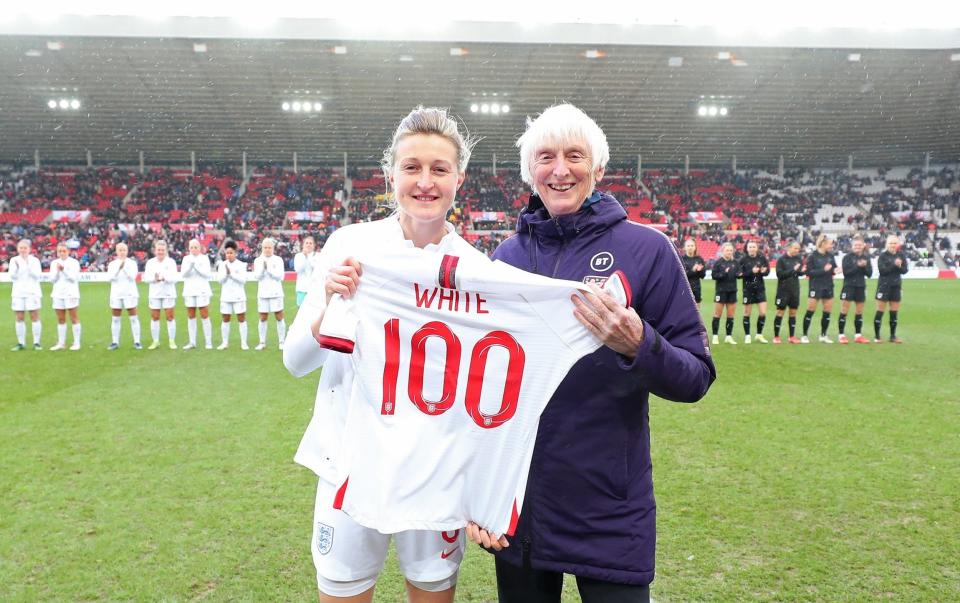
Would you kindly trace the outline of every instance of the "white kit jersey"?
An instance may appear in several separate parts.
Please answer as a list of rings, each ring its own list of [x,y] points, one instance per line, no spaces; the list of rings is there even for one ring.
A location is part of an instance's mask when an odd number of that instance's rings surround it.
[[[142,280],[149,284],[148,297],[156,299],[161,298],[176,298],[176,288],[175,284],[179,276],[175,261],[167,255],[162,262],[155,257],[148,260],[143,271]]]
[[[512,535],[522,504],[540,414],[573,363],[602,345],[575,317],[571,296],[587,289],[583,284],[538,276],[486,258],[431,254],[415,250],[378,257],[359,257],[364,271],[357,293],[348,301],[335,295],[324,316],[318,340],[329,349],[350,353],[355,375],[344,434],[335,507],[342,509],[359,523],[387,534],[407,530],[455,530],[473,521],[497,534]]]
[[[317,390],[314,412],[303,436],[295,456],[296,462],[310,469],[322,479],[332,483],[337,479],[337,466],[340,453],[342,436],[353,383],[353,366],[348,355],[331,352],[319,346],[311,331],[311,322],[326,309],[325,278],[332,267],[342,265],[347,258],[363,253],[371,255],[387,255],[414,248],[413,243],[406,239],[396,215],[380,220],[349,225],[336,230],[328,239],[316,258],[312,281],[308,293],[291,326],[285,341],[283,356],[285,366],[294,376],[301,377],[322,367]],[[456,233],[449,222],[446,226],[447,233],[437,244],[428,244],[423,250],[428,253],[486,257]]]
[[[298,252],[294,258],[294,269],[296,273],[296,280],[295,291],[300,292],[308,292],[314,269],[314,265],[318,254],[315,251],[308,255],[302,252]]]
[[[53,285],[50,298],[59,299],[80,298],[79,281],[81,270],[79,262],[71,257],[64,259],[57,258],[51,261],[49,268],[49,278]]]
[[[139,292],[136,281],[138,271],[137,262],[133,259],[128,257],[123,260],[117,259],[112,260],[108,265],[107,270],[107,274],[111,284],[110,289],[110,298],[115,299],[127,297],[139,297]]]
[[[211,265],[208,257],[204,254],[192,255],[194,254],[186,254],[181,261],[180,276],[183,282],[183,288],[181,294],[183,297],[194,296],[201,296],[212,297],[212,290],[209,282],[212,275]]]
[[[276,255],[268,257],[262,256],[257,257],[254,261],[252,278],[258,282],[257,294],[258,298],[284,298],[283,288],[284,270],[283,259]]]
[[[217,279],[222,284],[220,301],[230,303],[245,302],[247,298],[246,296],[245,285],[247,281],[247,263],[236,259],[232,263],[225,260],[219,263],[217,269]]]
[[[8,270],[13,284],[11,297],[15,298],[24,297],[38,297],[42,295],[40,284],[42,276],[42,268],[39,259],[33,255],[28,255],[26,260],[17,254],[9,262]]]

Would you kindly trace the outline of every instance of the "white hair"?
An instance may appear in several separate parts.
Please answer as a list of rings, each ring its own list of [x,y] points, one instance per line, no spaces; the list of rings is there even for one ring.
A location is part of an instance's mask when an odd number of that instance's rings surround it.
[[[276,247],[276,240],[271,237],[265,237],[261,242],[261,248],[266,245],[268,244],[274,247]]]
[[[568,103],[563,103],[546,108],[536,119],[527,118],[527,131],[517,140],[516,145],[520,150],[520,174],[523,181],[536,191],[531,166],[535,154],[540,147],[550,144],[586,143],[593,161],[592,168],[594,172],[599,168],[605,168],[609,159],[609,148],[605,134],[593,119],[576,106]]]

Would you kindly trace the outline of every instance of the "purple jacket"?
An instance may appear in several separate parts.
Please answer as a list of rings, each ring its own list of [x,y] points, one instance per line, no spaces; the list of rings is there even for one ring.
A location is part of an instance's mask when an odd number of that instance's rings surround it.
[[[597,283],[617,271],[624,273],[633,297],[631,303],[644,322],[644,338],[633,362],[604,346],[574,365],[541,415],[523,508],[510,546],[497,554],[501,559],[515,565],[562,572],[618,583],[645,585],[654,579],[656,529],[647,399],[650,393],[672,401],[695,402],[704,396],[716,376],[704,328],[677,252],[668,238],[655,229],[627,221],[625,211],[612,196],[596,194],[575,214],[552,219],[536,196],[520,214],[516,235],[504,240],[492,257],[525,270],[556,278]]]

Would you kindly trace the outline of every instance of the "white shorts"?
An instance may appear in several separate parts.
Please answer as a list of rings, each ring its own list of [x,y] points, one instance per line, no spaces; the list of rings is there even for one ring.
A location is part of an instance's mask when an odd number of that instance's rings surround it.
[[[11,301],[11,307],[14,312],[19,312],[39,310],[41,306],[41,300],[40,296],[31,296],[27,297],[13,297]]]
[[[156,298],[152,297],[148,299],[148,305],[150,310],[171,309],[175,307],[176,299],[174,298]]]
[[[316,498],[311,551],[318,576],[318,586],[323,590],[324,583],[361,581],[376,577],[381,571],[388,553],[390,539],[394,538],[401,572],[409,581],[427,583],[446,580],[456,575],[463,558],[466,543],[464,530],[441,532],[414,530],[388,535],[360,525],[342,511],[333,508],[336,486],[320,478]]]
[[[246,312],[246,301],[231,302],[221,301],[220,304],[220,313],[223,315],[242,314]]]
[[[123,296],[119,297],[110,297],[109,304],[111,309],[117,310],[130,309],[134,309],[138,306],[139,300],[139,296]]]
[[[257,303],[259,313],[269,313],[282,311],[284,308],[284,299],[280,297],[270,298],[258,298]]]
[[[205,294],[204,295],[190,296],[183,296],[185,308],[197,308],[208,307],[210,304],[210,296]]]
[[[52,299],[52,307],[56,310],[64,310],[76,308],[79,306],[79,297],[62,298],[54,297]]]

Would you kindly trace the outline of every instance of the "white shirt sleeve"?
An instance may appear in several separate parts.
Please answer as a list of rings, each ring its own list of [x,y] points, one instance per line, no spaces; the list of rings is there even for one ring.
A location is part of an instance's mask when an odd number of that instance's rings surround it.
[[[80,269],[79,262],[75,261],[67,261],[65,267],[63,277],[70,283],[76,283],[79,281],[80,273]]]
[[[272,256],[278,259],[275,260],[268,266],[269,274],[273,279],[282,282],[284,277],[284,264],[282,259],[278,256]]]
[[[210,280],[212,272],[208,256],[202,256],[194,262],[194,268],[200,277],[206,280]]]
[[[288,331],[284,346],[283,358],[285,367],[294,377],[301,377],[323,366],[329,356],[329,350],[322,348],[311,332],[311,323],[326,310],[326,293],[323,283],[330,268],[342,260],[339,245],[340,236],[335,233],[328,240],[321,251],[315,255],[313,277],[309,290]]]

